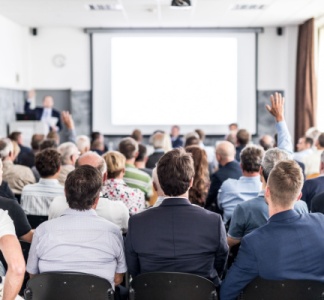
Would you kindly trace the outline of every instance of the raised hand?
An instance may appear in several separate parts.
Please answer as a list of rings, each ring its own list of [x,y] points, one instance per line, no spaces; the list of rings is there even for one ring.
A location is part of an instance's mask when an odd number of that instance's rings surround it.
[[[266,105],[266,109],[274,116],[277,122],[283,121],[284,119],[284,104],[285,100],[282,96],[281,94],[276,92],[275,94],[270,96],[271,106],[270,105]]]

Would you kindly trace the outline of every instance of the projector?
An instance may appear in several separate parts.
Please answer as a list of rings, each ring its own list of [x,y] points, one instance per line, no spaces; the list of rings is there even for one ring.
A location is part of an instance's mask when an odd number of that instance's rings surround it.
[[[171,5],[173,7],[190,7],[191,5],[191,0],[172,0]]]

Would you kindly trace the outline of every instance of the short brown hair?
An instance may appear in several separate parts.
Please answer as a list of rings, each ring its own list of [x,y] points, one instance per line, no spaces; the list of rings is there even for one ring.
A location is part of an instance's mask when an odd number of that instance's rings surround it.
[[[119,176],[122,171],[125,167],[126,160],[124,155],[117,151],[109,151],[103,155],[103,157],[107,165],[108,173],[108,178],[115,178]]]
[[[321,145],[319,146],[323,148],[324,146],[324,133],[321,133],[318,137],[318,144]]]
[[[84,165],[77,168],[68,174],[67,178],[65,182],[65,192],[66,198],[70,208],[82,211],[83,210],[90,210],[99,194],[102,186],[102,174],[95,168],[89,165]]]
[[[268,181],[268,187],[270,191],[271,197],[271,201],[276,204],[282,207],[290,206],[292,202],[296,200],[301,191],[303,185],[304,179],[301,168],[296,161],[290,160],[285,160],[277,163],[270,173]]]
[[[260,168],[262,162],[263,154],[264,156],[264,151],[262,147],[254,145],[247,145],[241,152],[240,156],[240,160],[242,167],[243,170],[249,172],[258,172]]]
[[[129,137],[122,139],[119,144],[119,152],[120,152],[127,158],[125,159],[130,159],[134,158],[136,153],[138,150],[138,144],[133,138]]]
[[[237,141],[240,145],[247,145],[249,143],[250,139],[250,133],[245,129],[240,129],[237,133],[236,135]]]
[[[193,160],[190,154],[185,152],[184,148],[177,148],[168,152],[162,156],[159,160],[157,164],[157,173],[160,185],[165,195],[170,196],[178,196],[183,194],[189,189],[190,183],[195,174]]]
[[[139,129],[135,129],[132,133],[131,137],[138,142],[141,142],[143,138],[142,135],[141,131]]]
[[[37,170],[42,178],[46,178],[55,175],[58,171],[61,165],[61,156],[58,152],[58,151],[54,149],[49,148],[44,150],[43,150],[37,154],[36,153],[35,162],[35,166]]]

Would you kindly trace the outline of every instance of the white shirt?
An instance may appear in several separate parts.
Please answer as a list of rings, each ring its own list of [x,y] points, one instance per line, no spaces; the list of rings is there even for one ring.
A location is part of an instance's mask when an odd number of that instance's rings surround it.
[[[9,217],[8,212],[1,209],[0,210],[0,238],[6,235],[15,235],[16,237],[15,228],[12,219]]]

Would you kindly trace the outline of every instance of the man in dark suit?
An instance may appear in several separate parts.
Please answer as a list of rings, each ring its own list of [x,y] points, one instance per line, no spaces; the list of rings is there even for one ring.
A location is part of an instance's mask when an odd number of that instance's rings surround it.
[[[301,190],[303,183],[303,177],[302,172],[298,164],[292,160],[288,160],[277,163],[271,172],[266,185],[265,196],[269,209],[269,219],[267,224],[255,230],[249,234],[243,237],[240,249],[236,260],[229,271],[221,287],[221,300],[235,300],[240,292],[250,282],[255,278],[259,276],[265,279],[272,280],[294,279],[297,280],[314,280],[324,282],[324,265],[320,253],[324,253],[324,215],[320,214],[299,214],[293,210],[294,203],[301,198]]]
[[[192,185],[194,174],[194,167],[192,157],[181,148],[169,151],[159,161],[157,167],[157,173],[160,185],[166,197],[159,207],[152,208],[130,218],[128,233],[126,239],[126,258],[129,272],[134,277],[141,273],[156,271],[183,272],[196,274],[209,279],[218,285],[226,264],[228,249],[224,225],[219,215],[191,204],[188,199],[188,191]]]
[[[208,194],[206,200],[205,208],[214,211],[218,213],[222,213],[217,204],[218,191],[224,181],[230,178],[233,179],[239,179],[242,175],[242,170],[239,163],[235,159],[235,149],[233,144],[227,141],[222,141],[217,145],[216,150],[216,157],[219,164],[219,170],[214,173],[211,177],[211,183]]]
[[[180,136],[180,127],[177,125],[173,125],[171,129],[171,137],[172,147],[174,148],[178,148],[183,146],[183,141]]]
[[[26,100],[24,107],[25,113],[34,113],[37,120],[41,120],[48,123],[50,117],[54,117],[58,119],[56,125],[54,126],[49,125],[51,130],[56,131],[60,131],[61,129],[60,112],[54,109],[53,108],[54,102],[52,97],[50,96],[45,96],[43,100],[43,106],[41,107],[36,107],[35,109],[31,109],[30,107],[31,103],[29,99]]]

